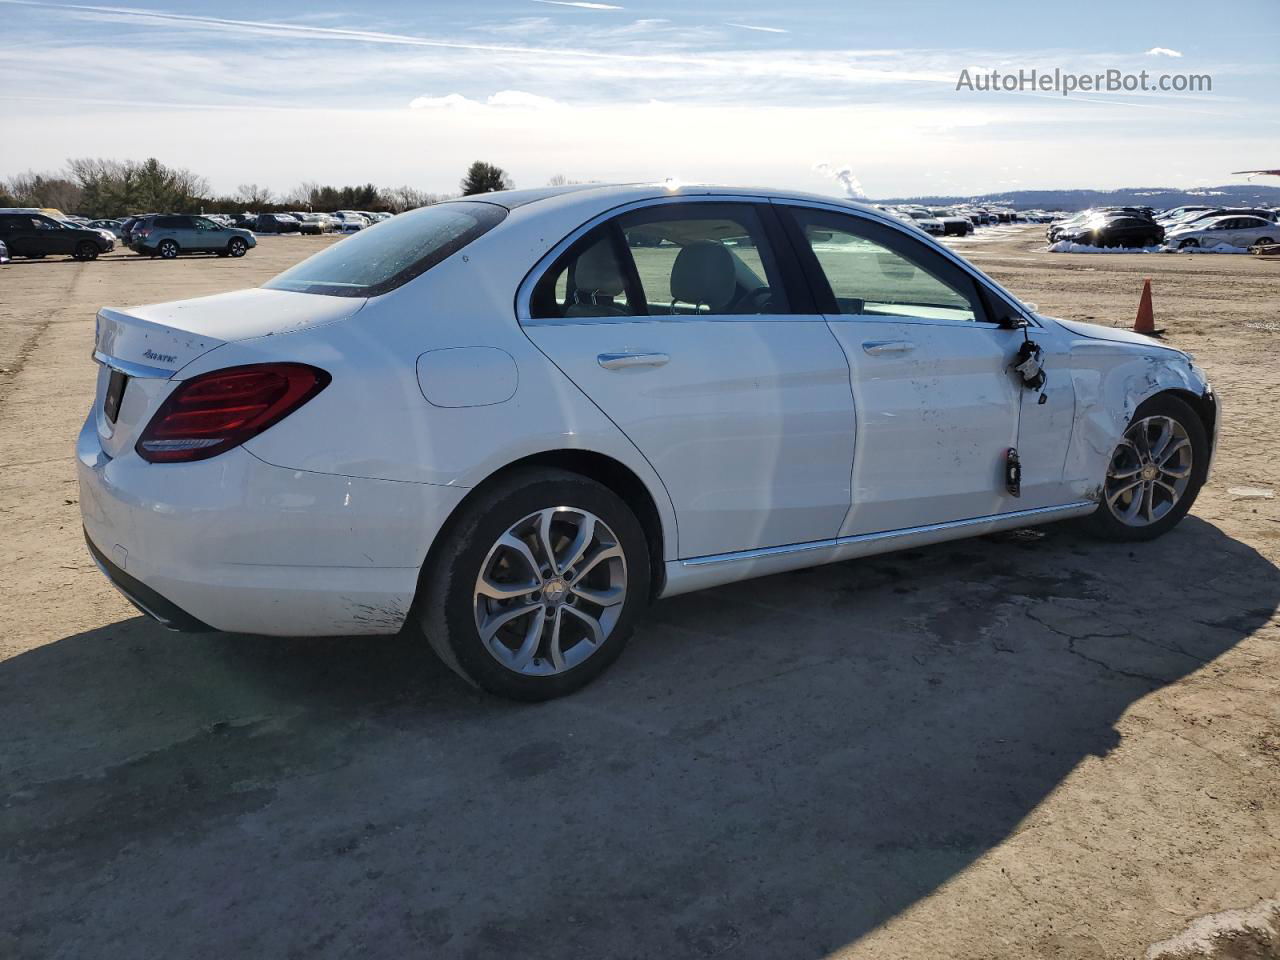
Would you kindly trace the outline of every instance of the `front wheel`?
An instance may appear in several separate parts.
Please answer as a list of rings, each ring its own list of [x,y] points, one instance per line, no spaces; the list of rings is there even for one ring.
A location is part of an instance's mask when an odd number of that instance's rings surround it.
[[[1101,538],[1118,541],[1146,541],[1166,533],[1182,519],[1191,508],[1206,478],[1210,450],[1205,427],[1197,414],[1183,401],[1171,395],[1159,395],[1141,404],[1111,457],[1098,509],[1084,520],[1085,531]]]
[[[96,244],[90,241],[82,241],[76,247],[73,255],[74,259],[81,261],[89,261],[96,260],[99,254],[99,250]]]
[[[494,694],[525,701],[540,701],[572,693],[596,677],[620,655],[636,617],[649,600],[649,556],[644,532],[631,509],[609,489],[585,477],[562,470],[532,469],[515,471],[469,505],[450,523],[424,572],[420,600],[419,625],[441,659],[464,678]]]
[[[1266,248],[1276,243],[1272,238],[1261,238],[1253,243],[1250,248],[1252,252],[1261,252]]]
[[[243,257],[247,250],[247,244],[244,239],[238,237],[230,239],[227,250],[229,255],[236,258]]]
[[[1197,239],[1192,238],[1181,241],[1179,245],[1179,249],[1191,249],[1198,248],[1200,245]]]

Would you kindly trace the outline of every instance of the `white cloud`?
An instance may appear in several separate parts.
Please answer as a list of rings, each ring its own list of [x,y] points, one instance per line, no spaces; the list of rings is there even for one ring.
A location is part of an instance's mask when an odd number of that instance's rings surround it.
[[[1146,51],[1146,55],[1151,56],[1163,56],[1177,58],[1183,57],[1183,52],[1169,48],[1156,46]]]
[[[595,2],[586,2],[586,0],[533,0],[536,2],[551,5],[570,7],[594,10],[604,10],[608,11],[625,9],[621,6]]]
[[[483,101],[474,100],[456,92],[441,96],[420,96],[410,101],[409,108],[415,110],[435,110],[482,109],[486,107],[541,110],[557,108],[562,106],[559,102],[551,98],[517,90],[503,90],[492,94]]]
[[[528,108],[535,109],[545,109],[559,107],[559,103],[554,99],[518,90],[502,90],[488,97],[486,103],[491,106]]]
[[[782,28],[754,25],[732,22],[726,22],[726,26],[752,31],[776,34],[785,34],[790,31]]]
[[[457,93],[452,93],[444,96],[436,97],[419,96],[410,101],[409,107],[415,110],[438,109],[457,109],[478,106],[477,102]]]

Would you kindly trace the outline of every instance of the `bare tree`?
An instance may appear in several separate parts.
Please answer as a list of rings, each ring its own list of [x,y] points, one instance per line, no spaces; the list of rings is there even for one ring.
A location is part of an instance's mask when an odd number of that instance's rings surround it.
[[[253,183],[239,185],[235,194],[235,198],[251,208],[265,206],[272,203],[273,194],[270,188]]]

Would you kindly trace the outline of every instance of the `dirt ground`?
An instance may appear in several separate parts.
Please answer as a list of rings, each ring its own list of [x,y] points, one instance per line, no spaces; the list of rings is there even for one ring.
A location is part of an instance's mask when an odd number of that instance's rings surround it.
[[[579,696],[530,708],[470,691],[410,638],[291,640],[167,633],[138,615],[92,566],[81,540],[72,444],[93,395],[92,324],[97,307],[181,298],[256,284],[325,241],[268,237],[245,259],[30,261],[0,267],[0,620],[0,958],[433,956],[438,957],[1107,958],[1198,956],[1196,918],[1206,943],[1244,917],[1279,917],[1280,829],[1280,499],[1247,498],[1232,488],[1280,489],[1280,262],[1242,256],[1046,255],[1036,227],[958,245],[984,269],[1050,315],[1128,325],[1145,275],[1152,277],[1158,324],[1209,371],[1226,407],[1217,471],[1187,521],[1162,541],[1135,547],[1091,543],[1061,524],[758,580],[658,603],[617,666]],[[1280,957],[1280,928],[1262,927],[1217,942],[1223,956]]]

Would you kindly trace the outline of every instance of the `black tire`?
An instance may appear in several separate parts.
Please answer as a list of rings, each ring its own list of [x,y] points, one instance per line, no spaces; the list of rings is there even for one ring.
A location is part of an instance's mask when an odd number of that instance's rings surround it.
[[[1186,239],[1180,242],[1178,248],[1181,249],[1185,249],[1198,248],[1200,245],[1198,240],[1194,238]]]
[[[1272,238],[1266,237],[1268,238],[1262,238],[1256,241],[1251,245],[1250,250],[1257,250],[1259,251],[1275,243],[1275,242]]]
[[[91,241],[81,241],[77,245],[73,254],[74,259],[80,261],[89,261],[96,260],[100,252],[98,246]]]
[[[160,257],[164,259],[174,259],[179,255],[180,249],[176,241],[169,239],[165,239],[160,242],[157,247],[157,252]]]
[[[227,248],[227,253],[232,257],[238,258],[244,256],[248,248],[246,241],[238,237],[234,237],[229,242]]]
[[[1121,542],[1138,542],[1151,540],[1161,536],[1177,525],[1192,507],[1207,475],[1209,456],[1209,442],[1204,424],[1199,416],[1186,402],[1170,394],[1160,394],[1146,401],[1134,412],[1131,424],[1153,416],[1165,416],[1177,421],[1185,431],[1191,444],[1192,453],[1191,474],[1187,488],[1169,512],[1153,523],[1143,526],[1130,526],[1116,517],[1105,502],[1106,492],[1104,486],[1097,509],[1081,521],[1083,532],[1100,539]]]
[[[644,531],[630,508],[613,491],[583,476],[559,469],[521,468],[500,479],[474,497],[449,522],[423,571],[418,600],[417,623],[440,658],[463,678],[493,694],[521,701],[543,701],[572,693],[599,675],[619,657],[638,616],[648,604],[650,587],[649,555]],[[619,617],[602,644],[576,666],[551,676],[531,676],[509,669],[484,647],[476,621],[474,588],[487,556],[500,537],[524,518],[552,506],[564,506],[592,512],[615,533],[626,564],[626,592]]]

